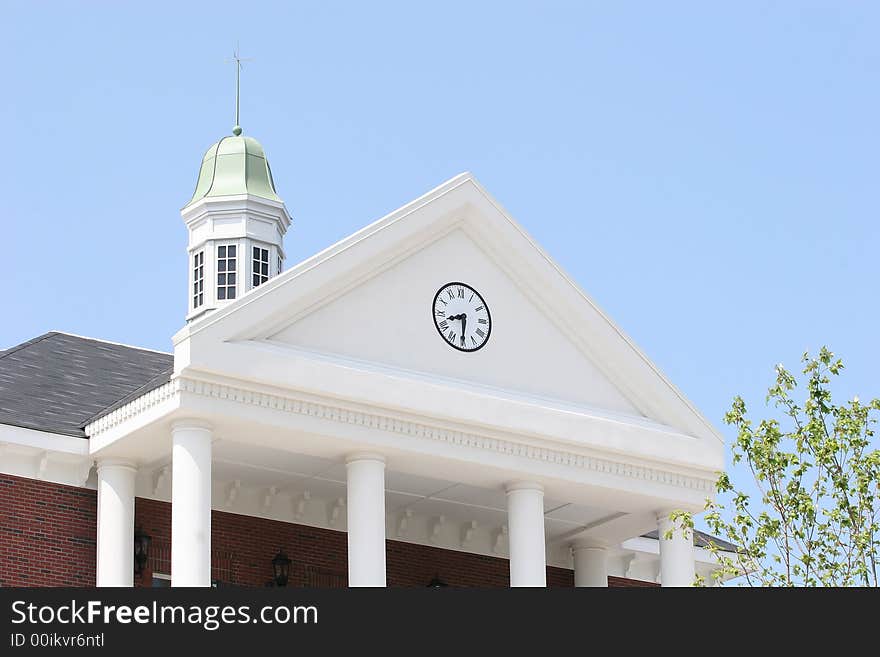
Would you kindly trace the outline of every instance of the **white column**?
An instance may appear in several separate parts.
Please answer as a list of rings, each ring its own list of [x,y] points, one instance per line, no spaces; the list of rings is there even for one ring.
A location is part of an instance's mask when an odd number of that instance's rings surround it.
[[[350,455],[346,460],[347,480],[347,515],[349,587],[384,587],[386,583],[386,550],[384,457],[376,454],[363,453]]]
[[[101,587],[133,587],[134,552],[134,506],[136,465],[127,461],[107,459],[98,462],[97,469],[98,485],[96,586]]]
[[[506,489],[507,494],[508,514],[510,569],[510,586],[515,587],[546,587],[546,571],[543,490],[542,485],[531,482],[517,482],[508,485]]]
[[[607,555],[605,546],[591,542],[576,542],[572,547],[574,566],[575,587],[608,587],[607,568]]]
[[[171,574],[173,587],[209,587],[211,583],[211,522],[212,430],[208,424],[198,421],[179,421],[172,426],[172,523]]]
[[[669,517],[670,513],[660,513],[658,517],[658,524],[660,559],[660,579],[662,587],[688,587],[693,586],[695,575],[693,537],[690,529],[684,530],[680,520],[673,522]],[[666,539],[666,534],[671,530],[671,536]]]

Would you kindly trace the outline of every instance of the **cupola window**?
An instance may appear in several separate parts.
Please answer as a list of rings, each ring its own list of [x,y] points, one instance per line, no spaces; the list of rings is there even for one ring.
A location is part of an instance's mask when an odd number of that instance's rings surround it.
[[[203,290],[204,282],[204,252],[200,251],[193,256],[193,309],[200,307],[204,302]]]
[[[253,246],[253,287],[256,287],[268,280],[269,276],[269,249]]]
[[[217,300],[236,299],[236,278],[237,268],[236,245],[222,245],[217,247]]]

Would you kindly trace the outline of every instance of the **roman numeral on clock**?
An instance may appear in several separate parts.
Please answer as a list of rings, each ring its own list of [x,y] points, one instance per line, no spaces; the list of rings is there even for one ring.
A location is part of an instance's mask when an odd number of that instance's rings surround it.
[[[433,296],[432,314],[435,327],[445,342],[456,350],[463,352],[474,352],[483,348],[490,338],[493,328],[491,315],[488,307],[479,292],[466,283],[460,282],[451,282],[442,286]]]

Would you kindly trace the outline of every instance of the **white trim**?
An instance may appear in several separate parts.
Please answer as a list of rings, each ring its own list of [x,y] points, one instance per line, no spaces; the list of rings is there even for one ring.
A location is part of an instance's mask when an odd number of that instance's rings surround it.
[[[96,439],[142,413],[172,398],[178,398],[183,393],[322,419],[420,439],[440,442],[456,446],[582,469],[604,474],[672,486],[708,494],[714,489],[714,479],[685,474],[653,465],[639,465],[623,460],[616,460],[611,453],[598,457],[568,450],[534,445],[525,440],[504,439],[443,427],[427,418],[411,420],[384,414],[378,408],[365,411],[296,397],[291,394],[283,395],[257,391],[237,386],[179,377],[86,426],[86,432],[92,439]]]
[[[0,473],[15,476],[78,487],[85,487],[90,477],[93,461],[89,453],[89,440],[4,424],[0,424]]]
[[[6,424],[0,424],[0,444],[13,444],[31,448],[69,454],[87,456],[89,452],[89,442],[87,438],[80,438]]]

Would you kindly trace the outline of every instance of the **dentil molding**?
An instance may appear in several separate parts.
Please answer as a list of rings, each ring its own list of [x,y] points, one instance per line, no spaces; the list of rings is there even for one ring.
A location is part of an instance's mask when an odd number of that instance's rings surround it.
[[[435,426],[422,422],[410,421],[376,413],[350,409],[330,404],[298,399],[294,397],[255,391],[229,385],[179,377],[142,396],[87,425],[85,431],[90,438],[99,436],[153,407],[184,393],[317,418],[384,431],[420,439],[436,441],[456,446],[477,449],[596,472],[709,493],[714,489],[714,480],[651,467],[580,454],[575,452],[538,446]]]

